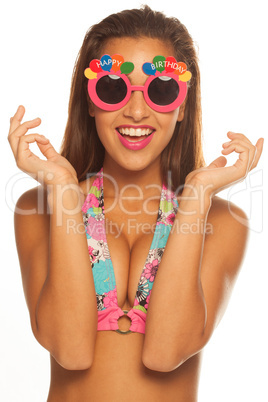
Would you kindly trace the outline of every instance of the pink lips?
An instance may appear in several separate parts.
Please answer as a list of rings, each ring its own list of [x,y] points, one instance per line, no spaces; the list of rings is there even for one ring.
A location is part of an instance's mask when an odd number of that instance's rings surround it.
[[[127,149],[134,150],[139,150],[145,148],[151,141],[153,137],[154,133],[154,132],[146,137],[146,138],[140,141],[132,142],[129,141],[125,138],[116,130],[116,132],[120,141],[124,147],[125,146]],[[154,128],[150,126],[136,126],[124,125],[117,128],[124,127],[143,128],[149,128],[153,130],[154,130]]]

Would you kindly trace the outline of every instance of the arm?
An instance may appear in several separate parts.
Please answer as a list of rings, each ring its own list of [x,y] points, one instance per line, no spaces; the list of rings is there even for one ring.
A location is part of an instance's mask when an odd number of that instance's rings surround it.
[[[64,187],[63,197],[53,189],[48,196],[48,202],[50,213],[49,250],[48,273],[36,306],[36,329],[44,346],[54,354],[63,365],[70,369],[79,369],[88,368],[91,364],[93,359],[97,324],[97,308],[93,277],[82,217],[81,206],[77,211],[78,195],[75,186],[70,187],[68,182]],[[73,223],[70,229],[69,222]]]
[[[228,303],[242,260],[247,239],[248,228],[233,218],[223,200],[214,200],[209,212],[203,213],[197,212],[189,217],[182,214],[187,206],[181,204],[174,223],[179,229],[170,234],[166,247],[155,281],[149,304],[143,355],[143,362],[150,369],[160,371],[172,371],[190,357],[197,353],[205,346],[219,322]],[[246,221],[244,213],[236,207],[235,212]],[[196,207],[194,202],[186,201],[188,209]],[[208,233],[206,236],[203,229],[208,223]]]
[[[181,198],[180,207],[174,222],[178,229],[170,234],[163,257],[158,270],[150,300],[146,325],[146,331],[143,352],[143,362],[150,369],[160,371],[171,371],[178,367],[187,359],[200,351],[206,344],[220,320],[226,307],[241,264],[246,244],[248,233],[245,214],[239,209],[233,206],[234,212],[240,219],[234,219],[225,201],[213,197],[217,190],[236,180],[241,173],[236,166],[223,168],[226,162],[220,157],[209,166],[190,174]],[[256,166],[261,153],[262,144],[260,140],[256,152],[248,152],[248,159],[244,163],[252,168]],[[204,229],[207,222],[214,232],[205,236]],[[244,147],[248,149],[248,144],[243,143]],[[242,165],[240,154],[239,165]],[[184,212],[191,212],[190,216]],[[204,193],[203,188],[207,189]]]
[[[96,304],[94,287],[87,247],[85,234],[81,231],[82,219],[81,213],[67,215],[63,212],[61,203],[53,202],[50,194],[49,209],[53,209],[53,213],[39,213],[38,203],[47,194],[39,187],[23,194],[18,201],[15,216],[15,233],[25,295],[30,314],[32,330],[39,343],[46,348],[63,367],[69,369],[81,369],[89,367],[93,359],[96,330]],[[65,210],[73,208],[77,205],[77,195],[74,190],[66,190],[63,201]],[[72,219],[72,225],[76,224],[79,229],[75,232],[68,229],[68,219]],[[36,210],[34,214],[27,214],[27,210]],[[57,217],[62,220],[61,225],[57,226]],[[45,198],[44,203],[44,212],[47,207]]]
[[[10,142],[16,152],[18,166],[32,175],[35,168],[43,179],[47,178],[51,179],[49,187],[45,181],[41,186],[22,195],[17,204],[15,215],[15,232],[25,295],[30,314],[32,329],[36,338],[64,368],[74,370],[85,369],[91,366],[93,358],[97,324],[97,314],[95,292],[85,233],[81,228],[83,224],[80,199],[80,190],[76,179],[73,174],[68,174],[71,168],[66,160],[59,155],[47,141],[43,141],[35,134],[25,136],[22,132],[27,130],[28,122],[17,126],[10,136]],[[29,165],[22,156],[23,149],[29,149],[27,141],[37,141],[42,152],[47,157],[47,161],[38,162],[37,157]],[[69,230],[68,225],[69,218],[72,223],[73,230]],[[37,211],[44,202],[44,212]],[[17,149],[15,147],[16,135],[19,139]],[[31,214],[24,211],[32,210]],[[58,168],[59,164],[66,166]]]

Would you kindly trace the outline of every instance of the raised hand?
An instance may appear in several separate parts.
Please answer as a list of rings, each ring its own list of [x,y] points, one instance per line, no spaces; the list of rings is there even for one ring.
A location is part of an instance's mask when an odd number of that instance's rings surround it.
[[[19,106],[18,110],[10,120],[10,128],[8,138],[11,147],[18,167],[44,185],[68,182],[78,183],[76,172],[72,165],[62,156],[58,153],[56,151],[47,138],[39,134],[27,134],[28,130],[37,127],[41,124],[41,119],[37,118],[33,120],[22,123],[22,120],[25,113],[25,110],[23,106]],[[46,160],[42,160],[30,150],[30,144],[35,142],[38,145],[39,149],[46,158]]]
[[[254,146],[245,135],[238,133],[228,132],[227,136],[228,136],[230,140],[222,145],[223,147],[222,154],[227,155],[233,152],[239,153],[239,157],[235,163],[231,166],[226,167],[227,159],[223,156],[218,157],[206,167],[195,170],[187,175],[185,184],[190,185],[203,185],[208,195],[213,195],[235,183],[245,179],[248,173],[257,166],[259,160],[262,153],[264,139],[260,137]]]

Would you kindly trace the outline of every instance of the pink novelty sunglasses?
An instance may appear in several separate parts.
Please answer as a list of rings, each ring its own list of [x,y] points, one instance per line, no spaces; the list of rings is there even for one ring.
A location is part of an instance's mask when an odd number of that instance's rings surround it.
[[[110,111],[114,111],[119,109],[126,105],[130,98],[132,91],[142,91],[146,102],[152,109],[158,112],[169,112],[174,110],[182,104],[187,94],[187,83],[182,81],[178,81],[178,76],[173,73],[160,74],[158,71],[155,75],[149,77],[146,81],[144,86],[131,85],[128,77],[124,74],[105,71],[98,74],[97,78],[91,79],[88,80],[88,93],[92,101],[95,105],[103,110]]]

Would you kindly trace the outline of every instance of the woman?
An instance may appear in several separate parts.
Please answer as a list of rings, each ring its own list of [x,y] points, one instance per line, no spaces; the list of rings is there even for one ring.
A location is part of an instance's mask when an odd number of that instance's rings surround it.
[[[11,121],[9,139],[18,166],[36,179],[42,186],[27,192],[19,199],[15,216],[15,229],[25,294],[35,338],[51,353],[51,385],[47,401],[99,401],[108,398],[113,401],[136,401],[139,397],[152,401],[196,402],[201,352],[223,315],[242,261],[247,238],[246,216],[239,208],[216,196],[217,192],[244,178],[257,164],[262,152],[263,139],[259,139],[255,146],[242,134],[228,133],[229,141],[223,144],[222,155],[238,152],[239,158],[233,166],[226,168],[226,157],[220,156],[206,167],[202,155],[201,136],[200,78],[196,55],[192,40],[184,26],[177,19],[170,19],[145,7],[110,16],[90,29],[85,38],[74,70],[66,131],[61,155],[55,151],[48,139],[37,134],[27,134],[28,130],[40,125],[40,118],[22,123],[24,108],[20,106]],[[29,143],[37,143],[46,160],[41,160],[29,150]]]

